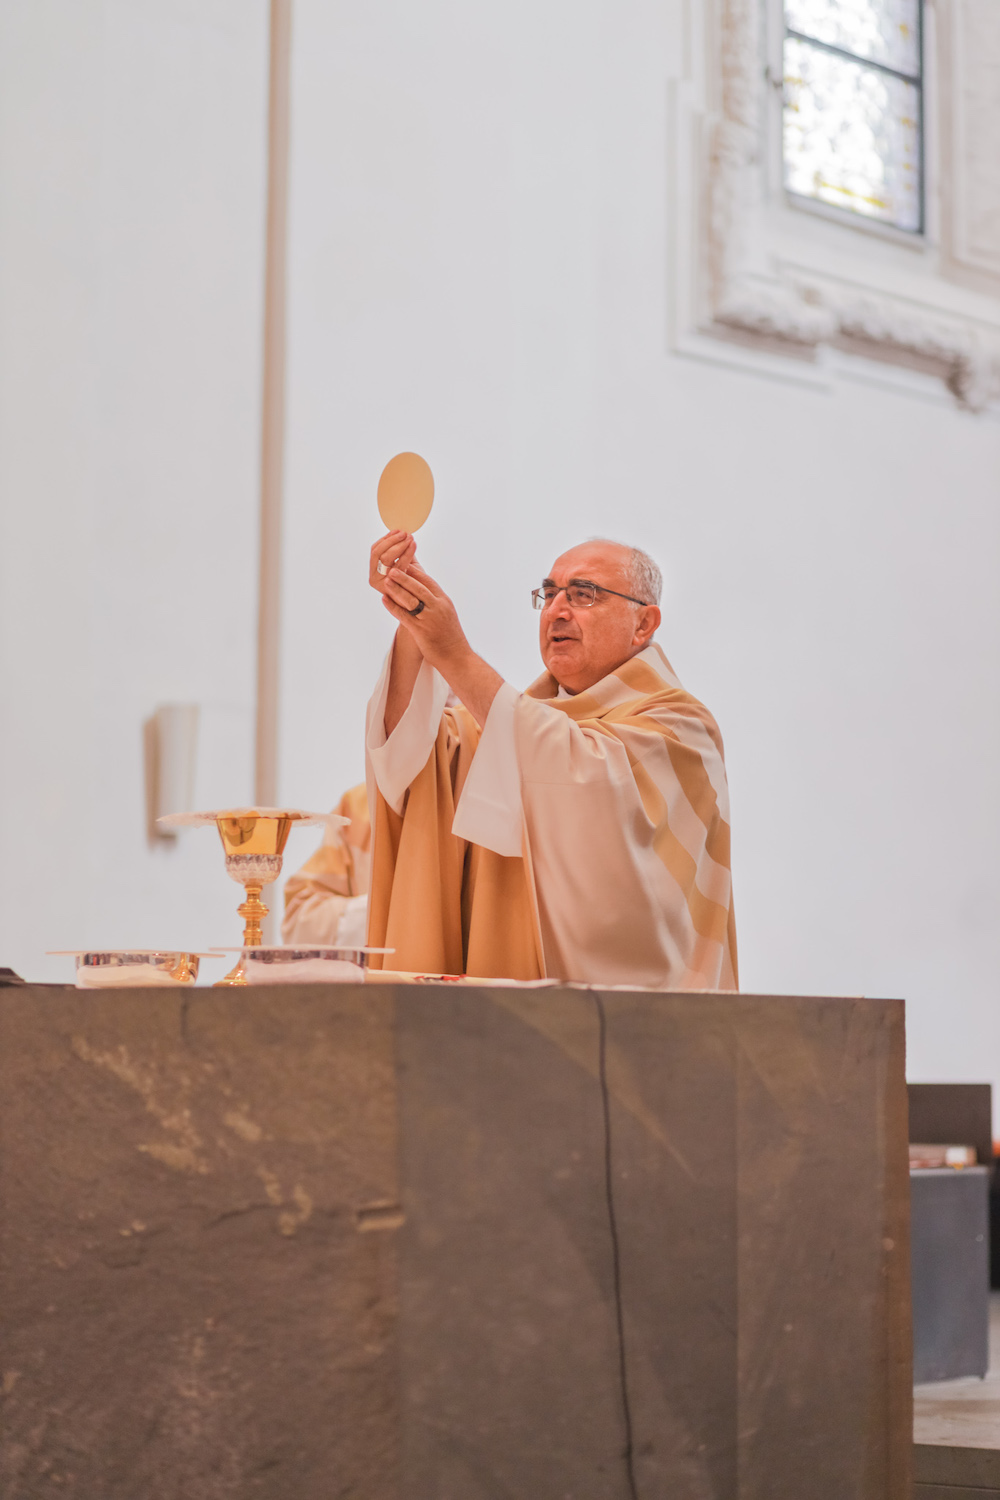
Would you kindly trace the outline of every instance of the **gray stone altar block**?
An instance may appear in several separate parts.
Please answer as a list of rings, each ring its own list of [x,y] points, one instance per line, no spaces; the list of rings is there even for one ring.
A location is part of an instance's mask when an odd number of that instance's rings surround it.
[[[914,1344],[914,1379],[917,1384],[986,1374],[989,1364],[989,1170],[979,1166],[957,1170],[948,1168],[914,1170],[911,1174],[911,1243]]]
[[[177,992],[24,989],[0,994],[0,1328],[5,1399],[0,1461],[2,1500],[263,1497],[267,1500],[565,1500],[909,1500],[911,1443],[906,1126],[901,1002],[373,985]]]

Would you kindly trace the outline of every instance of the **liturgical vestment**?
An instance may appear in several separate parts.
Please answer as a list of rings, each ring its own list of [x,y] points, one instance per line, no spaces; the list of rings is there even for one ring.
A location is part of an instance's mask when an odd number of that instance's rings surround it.
[[[321,846],[302,868],[287,880],[284,891],[285,911],[281,929],[283,943],[297,946],[351,944],[364,942],[365,913],[357,908],[366,908],[370,865],[370,825],[366,789],[363,784],[346,791],[333,813],[347,820],[346,827],[337,822],[327,827]],[[349,924],[350,932],[345,934],[345,923]]]
[[[389,738],[383,729],[391,652],[367,712],[367,778],[373,832],[368,942],[395,949],[385,968],[525,980],[544,977],[594,984],[683,989],[737,988],[736,942],[731,890],[729,805],[721,737],[712,716],[680,683],[659,647],[653,644],[585,692],[568,697],[547,672],[523,694],[504,683],[481,730],[465,707],[449,702],[449,686],[423,662],[407,710]]]

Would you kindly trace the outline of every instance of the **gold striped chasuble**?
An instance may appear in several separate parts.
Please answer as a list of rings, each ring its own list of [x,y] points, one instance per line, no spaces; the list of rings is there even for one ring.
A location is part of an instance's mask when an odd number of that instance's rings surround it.
[[[737,957],[731,886],[728,794],[721,737],[711,713],[682,687],[659,647],[653,644],[581,695],[561,699],[552,676],[544,674],[517,700],[515,724],[523,819],[523,857],[511,859],[458,837],[452,831],[454,816],[482,731],[461,705],[444,710],[432,753],[409,787],[401,815],[391,810],[370,778],[369,798],[375,810],[368,943],[396,949],[384,966],[399,970],[527,980],[546,976],[586,983],[680,989],[737,988]]]

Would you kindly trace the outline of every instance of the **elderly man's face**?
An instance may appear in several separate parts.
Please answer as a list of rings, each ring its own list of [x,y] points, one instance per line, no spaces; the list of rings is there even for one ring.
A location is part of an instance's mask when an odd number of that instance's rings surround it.
[[[570,581],[587,581],[624,594],[634,593],[628,580],[628,549],[604,543],[586,543],[569,550],[554,562],[548,580],[560,590],[540,615],[540,649],[545,666],[558,683],[574,695],[587,689],[645,648],[660,622],[660,611],[656,605],[641,607],[614,594],[598,592],[593,606],[571,608],[562,589]]]

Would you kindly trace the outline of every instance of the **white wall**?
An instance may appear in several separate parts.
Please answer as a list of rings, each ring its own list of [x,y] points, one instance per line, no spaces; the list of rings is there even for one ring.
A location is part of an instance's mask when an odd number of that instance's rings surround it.
[[[391,631],[365,581],[367,548],[379,530],[373,497],[380,466],[400,448],[420,450],[435,468],[439,499],[420,542],[424,562],[457,599],[473,645],[519,684],[539,670],[528,593],[559,550],[594,531],[637,541],[661,557],[670,580],[662,641],[686,684],[714,709],[726,739],[733,794],[736,897],[744,989],[906,996],[912,1078],[1000,1079],[1000,1038],[992,928],[1000,892],[993,851],[998,828],[1000,597],[997,589],[1000,422],[960,412],[930,380],[909,396],[840,378],[830,393],[671,356],[667,342],[667,89],[681,68],[680,7],[638,0],[546,0],[546,5],[342,4],[298,0],[295,19],[288,490],[281,778],[285,798],[327,805],[362,774],[361,711]]]
[[[365,580],[378,472],[392,452],[415,447],[433,463],[439,500],[420,542],[425,562],[455,596],[474,645],[519,684],[538,670],[529,590],[562,547],[595,531],[637,541],[661,557],[670,581],[662,640],[684,681],[712,707],[724,729],[733,791],[736,894],[745,989],[905,995],[910,1005],[911,1077],[1000,1079],[991,919],[997,908],[998,750],[1000,422],[960,412],[931,387],[910,396],[839,378],[826,393],[671,355],[667,331],[668,82],[681,72],[682,20],[675,0],[518,0],[474,6],[296,0],[294,27],[289,419],[280,793],[300,805],[329,805],[362,774],[361,712],[391,630]],[[36,978],[67,973],[42,950],[81,943],[218,942],[235,935],[235,901],[207,832],[149,852],[143,830],[140,723],[159,701],[203,704],[198,801],[249,795],[263,225],[265,4],[0,0],[0,446],[2,653],[0,960]],[[294,866],[312,843],[304,833],[288,852]]]
[[[238,937],[238,889],[220,876],[221,852],[204,832],[184,835],[174,847],[146,848],[141,724],[159,702],[203,704],[198,796],[250,796],[255,608],[266,72],[265,0],[3,0],[0,9],[0,699],[0,961],[33,978],[70,978],[71,963],[43,958],[45,949],[86,945],[226,942]]]

